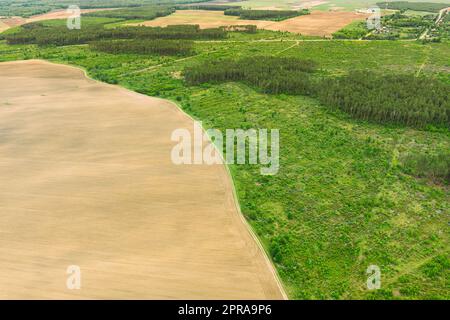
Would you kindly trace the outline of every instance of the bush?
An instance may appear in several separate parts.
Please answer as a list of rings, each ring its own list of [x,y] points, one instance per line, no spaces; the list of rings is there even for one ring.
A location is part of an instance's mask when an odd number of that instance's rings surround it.
[[[415,176],[420,177],[429,178],[435,180],[440,180],[446,182],[447,184],[450,183],[450,152],[443,152],[436,154],[414,153],[410,153],[404,156],[402,160],[403,165],[406,172]]]
[[[90,47],[95,50],[115,54],[131,53],[132,54],[149,54],[172,55],[187,55],[192,53],[193,41],[177,40],[178,41],[170,40],[125,40],[123,41],[99,41],[90,43]]]

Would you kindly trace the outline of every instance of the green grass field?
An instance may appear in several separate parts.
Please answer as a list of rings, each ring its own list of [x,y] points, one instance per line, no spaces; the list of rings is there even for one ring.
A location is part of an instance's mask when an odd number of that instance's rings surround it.
[[[426,44],[396,41],[304,41],[295,46],[293,41],[261,42],[247,42],[253,38],[278,37],[279,33],[262,32],[255,35],[234,34],[231,39],[245,42],[195,42],[195,55],[187,59],[146,55],[116,55],[94,52],[84,45],[63,47],[9,46],[0,40],[0,61],[37,58],[84,67],[92,77],[153,96],[159,96],[176,102],[188,113],[203,123],[205,127],[223,130],[230,128],[257,128],[280,129],[280,173],[274,176],[260,176],[258,166],[234,164],[230,167],[243,212],[272,258],[290,297],[296,299],[450,299],[450,275],[449,202],[448,185],[410,175],[402,161],[405,155],[418,152],[439,153],[450,149],[450,135],[448,130],[431,128],[418,130],[402,126],[374,124],[352,119],[343,112],[333,111],[310,97],[262,94],[243,84],[229,83],[213,85],[187,86],[179,76],[185,68],[210,59],[248,57],[259,55],[292,56],[315,60],[319,66],[318,76],[327,77],[345,74],[351,70],[375,70],[381,72],[422,73],[450,84],[449,42]],[[379,265],[382,273],[382,288],[371,292],[366,287],[366,270],[369,265]]]

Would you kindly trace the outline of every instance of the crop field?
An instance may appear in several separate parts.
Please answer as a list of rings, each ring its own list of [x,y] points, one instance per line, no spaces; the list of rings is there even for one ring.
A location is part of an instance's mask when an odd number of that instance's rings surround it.
[[[0,33],[8,29],[9,29],[9,25],[8,25],[4,22],[1,20],[0,21]]]
[[[243,20],[238,17],[232,16],[227,16],[221,11],[191,10],[180,10],[169,16],[157,18],[157,19],[136,24],[140,25],[156,27],[158,26],[163,27],[170,25],[180,25],[185,24],[198,25],[202,28],[210,28],[224,26],[253,24],[261,28],[275,23],[272,21],[250,20]]]
[[[237,211],[230,179],[223,165],[177,166],[170,160],[171,132],[179,127],[193,131],[193,121],[169,101],[148,97],[87,79],[81,70],[40,61],[0,63],[0,125],[2,129],[0,174],[3,183],[0,189],[1,216],[0,221],[0,282],[2,299],[83,299],[131,298],[174,299],[282,299],[283,295],[273,274],[272,266],[257,245]],[[63,270],[75,263],[85,270],[83,291],[78,292],[66,291]],[[23,287],[34,288],[24,292]]]
[[[319,36],[328,36],[354,21],[366,19],[367,15],[348,12],[326,12],[314,11],[309,15],[301,16],[278,22],[259,20],[251,20],[239,19],[238,17],[225,15],[220,11],[192,10],[181,10],[169,16],[158,18],[154,20],[136,24],[147,26],[163,26],[185,24],[196,24],[203,28],[208,28],[233,25],[256,25],[258,28],[275,31],[284,31],[306,35]]]
[[[314,97],[284,94],[266,94],[247,84],[239,82],[209,83],[188,86],[182,75],[188,68],[223,59],[251,58],[257,56],[292,57],[316,61],[318,68],[313,77],[322,78],[340,77],[354,70],[387,74],[395,73],[429,77],[450,86],[449,63],[450,48],[447,42],[422,44],[414,41],[347,41],[313,40],[291,37],[267,31],[259,31],[255,34],[232,33],[229,39],[219,40],[195,41],[192,55],[185,57],[132,54],[113,54],[94,51],[87,46],[39,47],[32,45],[9,45],[0,41],[0,61],[6,61],[36,58],[83,67],[95,79],[114,84],[151,96],[156,96],[177,102],[185,112],[202,121],[205,128],[276,128],[280,129],[280,173],[274,176],[259,176],[259,167],[254,165],[229,165],[242,211],[270,256],[291,299],[448,299],[450,244],[448,233],[449,209],[448,181],[422,175],[418,166],[408,158],[416,154],[443,154],[450,149],[450,138],[447,127],[430,126],[422,128],[354,119],[349,114],[322,104]],[[373,264],[380,266],[382,274],[382,289],[371,291],[366,288],[366,268]],[[266,41],[261,38],[270,35],[271,39]]]

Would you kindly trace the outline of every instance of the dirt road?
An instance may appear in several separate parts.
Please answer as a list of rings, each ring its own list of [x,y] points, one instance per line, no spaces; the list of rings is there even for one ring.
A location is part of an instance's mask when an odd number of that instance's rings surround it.
[[[193,121],[169,101],[143,96],[119,87],[100,83],[87,78],[80,69],[35,60],[0,64],[0,238],[0,299],[47,299],[148,299],[282,299],[284,295],[271,265],[240,214],[234,197],[232,184],[225,166],[219,165],[178,166],[172,163],[170,153],[175,143],[171,141],[171,133],[178,128],[192,129]],[[69,290],[66,285],[68,277],[66,270],[71,264],[81,268],[81,290]]]

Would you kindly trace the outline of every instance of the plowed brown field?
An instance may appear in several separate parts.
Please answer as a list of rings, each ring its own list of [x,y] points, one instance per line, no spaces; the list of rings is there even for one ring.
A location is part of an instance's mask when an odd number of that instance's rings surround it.
[[[322,36],[328,36],[354,21],[365,19],[368,15],[359,13],[349,12],[330,12],[314,11],[309,15],[297,17],[278,22],[273,21],[255,20],[242,20],[234,16],[226,16],[220,11],[192,10],[180,10],[169,16],[159,18],[141,23],[139,25],[164,27],[169,25],[186,24],[197,24],[202,28],[209,28],[234,25],[256,25],[258,28],[276,31],[285,31],[307,35]]]
[[[171,102],[141,95],[127,90],[88,79],[80,69],[33,60],[0,64],[0,298],[48,299],[114,299],[118,298],[199,299],[282,299],[284,295],[271,265],[243,219],[236,204],[231,181],[225,166],[192,165],[178,166],[172,163],[170,155],[175,142],[171,141],[171,132],[179,127],[193,131],[193,120],[183,113]],[[81,290],[69,290],[66,286],[68,265],[78,265],[81,269]]]

